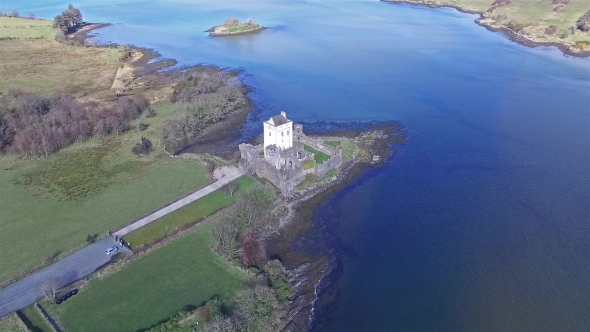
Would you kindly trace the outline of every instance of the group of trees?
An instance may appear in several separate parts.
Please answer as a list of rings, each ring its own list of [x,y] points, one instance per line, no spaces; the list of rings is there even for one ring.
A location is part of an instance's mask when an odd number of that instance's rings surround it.
[[[70,33],[74,31],[79,27],[83,25],[83,21],[82,16],[79,10],[70,4],[67,9],[60,14],[54,17],[54,28],[61,30],[64,33]]]
[[[171,97],[171,101],[177,104],[177,109],[173,118],[164,123],[162,131],[163,141],[167,150],[173,152],[186,145],[208,126],[225,119],[228,114],[245,104],[241,83],[236,78],[225,72],[212,72],[210,73],[202,73],[195,76],[190,76],[182,83],[175,87],[175,91]]]
[[[19,18],[20,16],[19,12],[16,10],[14,9],[10,11],[0,11],[0,17],[8,17]],[[35,17],[36,16],[32,13],[29,13],[28,18],[30,19],[34,19]]]
[[[97,137],[101,138],[112,134],[117,135],[129,129],[129,121],[138,117],[149,105],[148,99],[141,95],[120,98],[114,106],[108,106],[95,102],[81,103],[64,93],[57,93],[46,97],[19,90],[12,90],[0,99],[0,151],[9,151],[27,156],[42,157],[61,149],[75,142],[85,141],[91,137]]]
[[[240,248],[240,237],[244,234],[258,221],[264,218],[268,213],[274,197],[272,193],[263,185],[255,185],[242,195],[227,209],[224,218],[213,227],[212,231],[212,235],[214,242],[214,250],[219,254],[228,260],[234,259],[237,255]]]
[[[242,290],[238,292],[235,301],[235,306],[231,315],[219,315],[209,322],[205,327],[205,332],[230,332],[241,331],[264,332],[272,332],[282,330],[282,325],[281,318],[285,312],[285,304],[277,299],[276,293],[273,289],[261,284],[258,284]]]

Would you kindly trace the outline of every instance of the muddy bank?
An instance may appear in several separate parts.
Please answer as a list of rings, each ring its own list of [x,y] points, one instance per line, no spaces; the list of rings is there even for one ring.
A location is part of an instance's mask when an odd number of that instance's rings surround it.
[[[590,57],[590,50],[581,50],[568,43],[562,42],[538,40],[531,36],[527,36],[518,33],[504,26],[496,24],[491,20],[484,18],[484,12],[474,9],[461,6],[426,0],[379,0],[383,2],[395,4],[407,4],[425,6],[431,8],[452,8],[460,12],[471,14],[477,14],[481,16],[475,20],[476,23],[490,31],[503,33],[508,39],[515,42],[528,47],[551,46],[556,47],[565,54],[570,56],[583,58]]]
[[[112,24],[104,23],[91,23],[85,22],[84,24],[71,35],[71,40],[72,40],[81,44],[85,44],[88,39],[93,37],[92,32],[97,29],[103,28],[111,25]]]
[[[324,136],[337,136],[362,137],[368,133],[375,132],[383,133],[372,138],[367,147],[369,158],[360,160],[356,159],[345,161],[341,167],[334,180],[315,186],[301,193],[292,194],[284,198],[286,202],[277,212],[281,217],[278,225],[273,228],[274,232],[267,233],[265,237],[266,250],[269,257],[280,259],[288,270],[289,281],[292,286],[293,294],[291,298],[291,305],[285,319],[287,326],[284,331],[305,331],[309,329],[313,318],[313,305],[322,289],[328,286],[331,272],[335,270],[337,265],[335,259],[331,254],[332,242],[325,234],[312,234],[308,232],[313,226],[311,218],[315,207],[325,199],[343,188],[368,167],[378,167],[391,156],[397,144],[402,144],[407,140],[402,128],[398,124],[388,123],[379,123],[367,124],[354,124],[348,128],[345,124],[335,124],[319,123],[316,128],[335,127],[342,131],[331,131]],[[309,237],[313,237],[315,243],[324,242],[323,244],[314,245],[313,252],[298,250],[294,244],[304,234]],[[379,162],[373,162],[371,157],[376,155],[381,157]],[[322,232],[318,227],[317,232]]]

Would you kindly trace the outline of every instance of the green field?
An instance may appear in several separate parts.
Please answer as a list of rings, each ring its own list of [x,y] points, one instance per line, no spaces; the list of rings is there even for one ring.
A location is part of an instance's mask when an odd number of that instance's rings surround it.
[[[45,256],[66,251],[83,243],[89,234],[102,234],[109,230],[124,224],[173,200],[209,182],[205,168],[200,160],[169,158],[161,149],[159,126],[162,121],[173,109],[169,102],[155,107],[158,117],[137,119],[133,124],[135,129],[116,138],[114,143],[106,144],[96,141],[74,145],[56,154],[43,159],[18,160],[10,156],[0,157],[0,252],[0,280],[4,280],[18,272],[41,263]],[[155,151],[141,158],[133,155],[130,150],[143,135],[154,142]],[[136,129],[139,122],[150,124],[147,130],[140,132]],[[108,149],[99,154],[96,149]]]
[[[330,145],[328,146],[336,147],[340,146],[341,141],[324,141],[325,144]]]
[[[32,332],[52,332],[52,330],[43,318],[37,309],[33,305],[29,305],[29,306],[17,312],[17,313],[21,319],[27,326]]]
[[[26,332],[18,323],[16,317],[12,316],[8,317],[7,316],[4,320],[0,320],[0,331],[3,332]]]
[[[165,216],[160,219],[137,230],[128,235],[124,238],[126,242],[130,243],[133,249],[140,245],[147,243],[151,240],[161,238],[176,227],[198,220],[211,214],[231,204],[241,195],[246,192],[254,182],[249,176],[243,176],[235,180],[238,186],[238,190],[234,194],[225,196],[223,192],[219,190],[207,195],[196,201],[176,211]]]
[[[71,332],[82,331],[88,332],[97,331],[136,331],[149,327],[169,318],[184,308],[194,308],[203,304],[214,296],[219,296],[224,303],[231,302],[235,292],[241,288],[248,279],[245,275],[231,267],[212,252],[210,230],[216,220],[210,220],[199,226],[195,231],[169,243],[161,248],[137,259],[116,273],[101,279],[93,280],[77,295],[59,306],[51,303],[44,305],[52,316],[56,317],[64,329]]]
[[[0,17],[0,38],[8,37],[15,38],[38,38],[40,37],[49,39],[53,37],[54,31],[52,27],[53,21],[37,20],[33,20],[21,18]]]
[[[564,7],[559,10],[555,11],[556,6],[549,0],[513,0],[509,4],[493,8],[494,0],[441,0],[440,4],[459,6],[464,8],[481,12],[490,11],[487,16],[495,21],[497,25],[507,26],[510,21],[525,25],[523,31],[527,36],[531,36],[541,40],[565,42],[573,44],[578,41],[585,41],[590,42],[590,32],[584,32],[575,28],[575,33],[564,39],[560,38],[566,30],[571,27],[575,27],[576,23],[586,12],[590,10],[590,2],[583,0],[572,0]],[[549,26],[553,26],[557,27],[557,32],[553,35],[546,34],[545,31]],[[422,0],[410,0],[410,2],[422,3]]]
[[[314,154],[314,159],[316,162],[316,163],[320,164],[330,159],[330,156],[326,154],[307,145],[304,145],[304,150],[310,152]]]
[[[348,160],[353,158],[355,149],[355,144],[354,140],[346,140],[346,141],[342,143],[342,157],[344,160]]]

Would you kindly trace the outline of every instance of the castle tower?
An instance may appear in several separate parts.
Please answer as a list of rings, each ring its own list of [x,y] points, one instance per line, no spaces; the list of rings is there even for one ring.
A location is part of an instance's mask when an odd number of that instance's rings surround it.
[[[263,122],[264,134],[264,149],[265,157],[267,157],[267,153],[266,148],[269,146],[274,145],[280,150],[291,148],[293,145],[293,121],[286,119],[286,112],[281,112],[281,114],[277,116],[272,117],[267,121]]]

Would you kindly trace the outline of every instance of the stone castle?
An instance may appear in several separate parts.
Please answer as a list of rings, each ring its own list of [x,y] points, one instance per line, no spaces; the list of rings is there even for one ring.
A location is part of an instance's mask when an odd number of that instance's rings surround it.
[[[244,173],[266,178],[285,194],[289,193],[310,174],[315,174],[320,180],[331,170],[337,168],[342,162],[342,154],[340,149],[328,145],[321,139],[308,136],[303,133],[303,126],[299,124],[293,125],[292,121],[288,119],[284,111],[280,115],[272,117],[263,123],[264,144],[260,145],[240,144],[239,148],[241,156],[239,163],[239,167]],[[309,151],[314,149],[326,154],[331,158],[321,163],[316,163],[314,153]]]

